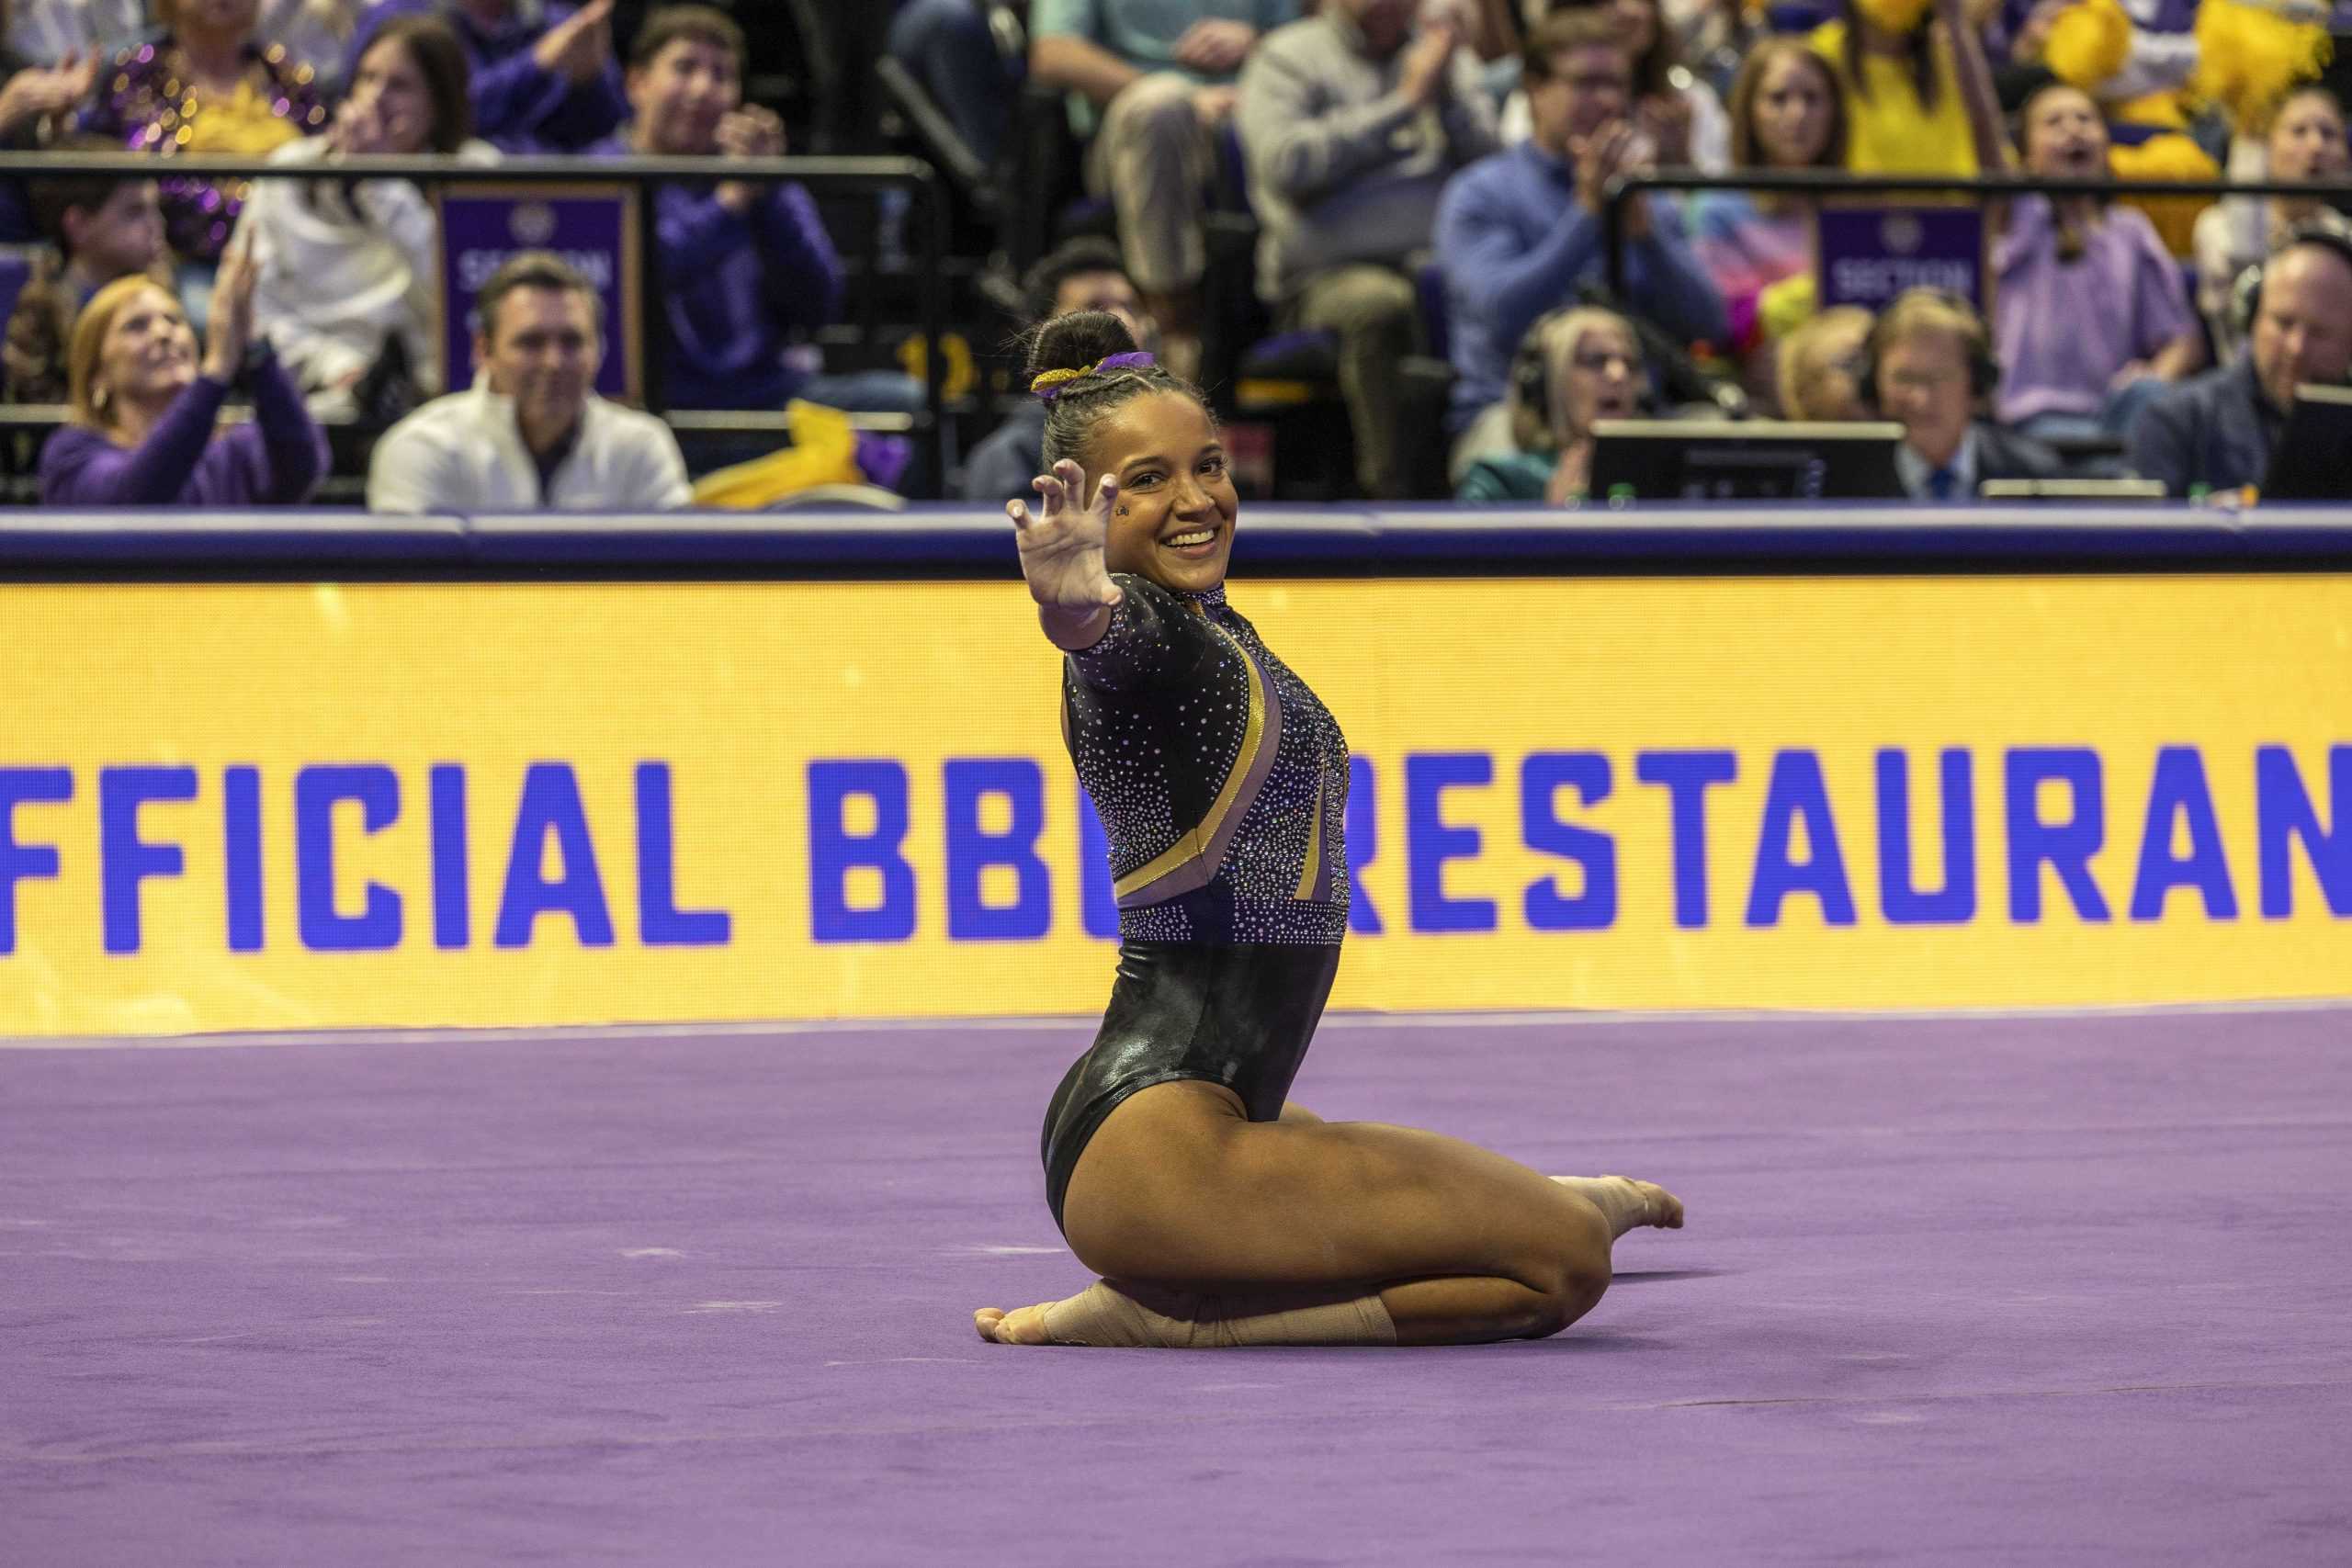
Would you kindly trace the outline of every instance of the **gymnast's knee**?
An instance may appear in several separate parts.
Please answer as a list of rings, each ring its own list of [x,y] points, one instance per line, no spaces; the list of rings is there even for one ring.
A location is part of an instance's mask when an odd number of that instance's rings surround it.
[[[1579,1215],[1564,1227],[1554,1250],[1524,1277],[1540,1300],[1535,1322],[1527,1337],[1544,1337],[1560,1331],[1592,1310],[1604,1295],[1611,1280],[1611,1247],[1605,1224],[1591,1225]]]
[[[1517,1337],[1542,1338],[1555,1335],[1590,1312],[1605,1293],[1611,1280],[1605,1260],[1598,1269],[1572,1265],[1561,1269],[1534,1288],[1534,1298],[1526,1311],[1525,1325],[1518,1327]]]

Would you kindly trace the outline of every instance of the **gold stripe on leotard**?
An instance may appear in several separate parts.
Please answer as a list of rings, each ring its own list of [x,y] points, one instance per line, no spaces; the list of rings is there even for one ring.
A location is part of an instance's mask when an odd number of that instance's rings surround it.
[[[1324,804],[1323,780],[1318,769],[1316,793],[1303,870],[1295,896],[1297,900],[1306,900],[1311,897],[1320,866],[1322,852],[1321,830]]]
[[[1232,636],[1212,620],[1208,623],[1239,655],[1250,682],[1249,704],[1240,750],[1218,793],[1201,822],[1179,838],[1176,843],[1151,862],[1114,882],[1114,896],[1122,899],[1178,872],[1205,855],[1252,770],[1266,728],[1266,694],[1256,664]]]

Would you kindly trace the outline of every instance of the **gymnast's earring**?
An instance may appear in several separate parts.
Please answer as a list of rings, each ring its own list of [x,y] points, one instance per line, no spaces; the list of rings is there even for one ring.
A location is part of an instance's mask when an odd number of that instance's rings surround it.
[[[91,393],[91,401],[94,412],[103,412],[109,403],[111,396],[109,389],[102,383],[93,387]]]

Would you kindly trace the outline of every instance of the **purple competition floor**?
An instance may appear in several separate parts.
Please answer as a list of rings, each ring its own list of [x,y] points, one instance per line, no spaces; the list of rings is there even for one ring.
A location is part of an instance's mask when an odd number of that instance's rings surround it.
[[[1621,1243],[1618,1283],[1593,1315],[1555,1340],[1460,1349],[1185,1353],[984,1346],[968,1313],[1063,1294],[1085,1283],[1046,1215],[1035,1152],[1042,1103],[1091,1023],[373,1037],[0,1051],[0,1562],[14,1567],[239,1563],[2346,1563],[2352,1551],[2352,1010],[2312,1009],[2006,1018],[1775,1020],[1333,1019],[1296,1090],[1325,1116],[1411,1122],[1486,1142],[1546,1170],[1628,1172],[1664,1180],[1690,1203],[1690,1228]]]

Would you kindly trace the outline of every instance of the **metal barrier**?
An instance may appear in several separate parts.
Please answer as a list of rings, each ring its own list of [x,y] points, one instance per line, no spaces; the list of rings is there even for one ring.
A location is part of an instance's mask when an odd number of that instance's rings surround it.
[[[1613,297],[1624,298],[1626,275],[1624,205],[1628,198],[1652,191],[1740,190],[1753,193],[1826,197],[1889,194],[1965,195],[1989,199],[2026,195],[2129,197],[2298,197],[2333,202],[2352,202],[2352,183],[2059,179],[2007,174],[1972,177],[1943,175],[1854,175],[1841,171],[1809,169],[1743,172],[1718,175],[1692,171],[1654,172],[1612,179],[1604,191],[1602,220],[1607,284]]]
[[[151,179],[167,175],[234,178],[397,178],[426,185],[493,185],[526,181],[584,186],[624,184],[640,188],[689,182],[799,183],[815,194],[905,189],[922,213],[917,322],[924,341],[925,419],[930,473],[945,474],[943,338],[944,301],[941,267],[947,250],[949,209],[944,189],[927,162],[901,157],[791,157],[739,159],[706,156],[612,158],[517,157],[489,164],[461,164],[439,156],[358,156],[327,167],[208,155],[0,153],[0,180],[66,175]],[[670,333],[667,312],[657,308],[644,310],[644,402],[656,414],[669,413],[663,381]],[[645,294],[657,304],[665,296],[653,200],[636,203],[639,250],[646,265]],[[766,428],[785,429],[780,410]]]

